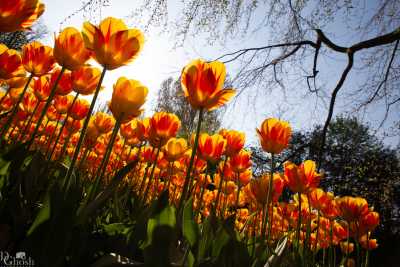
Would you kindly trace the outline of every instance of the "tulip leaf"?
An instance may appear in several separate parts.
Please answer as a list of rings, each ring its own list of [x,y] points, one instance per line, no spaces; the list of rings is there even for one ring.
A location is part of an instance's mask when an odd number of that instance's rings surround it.
[[[199,237],[199,231],[197,223],[195,223],[193,216],[193,209],[192,196],[186,203],[183,212],[183,234],[184,236],[187,240],[192,248],[196,245]]]
[[[224,228],[225,227],[220,227],[217,232],[216,235],[216,236],[213,242],[212,249],[212,257],[218,258],[217,257],[220,255],[221,251],[223,248],[229,241],[231,239],[228,233]]]
[[[27,233],[28,236],[32,234],[34,232],[36,228],[45,222],[50,218],[51,213],[51,209],[50,198],[49,194],[47,194],[44,202],[42,207],[39,212],[30,228]]]
[[[101,207],[103,206],[106,201],[110,198],[122,180],[136,165],[137,161],[132,161],[132,162],[126,165],[125,167],[118,171],[114,177],[111,182],[105,190],[98,194],[94,200],[86,205],[79,213],[78,223],[83,223]]]

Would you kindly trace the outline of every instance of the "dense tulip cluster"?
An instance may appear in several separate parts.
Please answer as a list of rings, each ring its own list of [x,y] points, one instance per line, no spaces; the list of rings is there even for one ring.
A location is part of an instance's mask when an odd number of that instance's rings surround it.
[[[0,44],[0,79],[5,92],[1,91],[0,122],[3,146],[27,142],[31,150],[39,150],[51,161],[62,161],[67,157],[72,159],[67,176],[74,170],[83,174],[81,178],[94,183],[96,187],[106,187],[117,170],[135,160],[136,166],[125,178],[125,186],[133,189],[144,204],[150,203],[166,190],[170,192],[170,201],[181,210],[183,202],[192,197],[196,221],[200,223],[213,213],[222,218],[235,217],[236,230],[249,238],[261,237],[270,246],[285,237],[293,247],[303,247],[315,252],[334,247],[340,248],[346,261],[350,263],[355,246],[368,250],[377,248],[377,241],[370,236],[379,223],[379,215],[370,207],[365,199],[358,197],[335,197],[332,192],[327,192],[318,187],[323,175],[317,172],[315,161],[307,160],[299,165],[289,162],[284,163],[282,171],[276,167],[275,156],[288,147],[292,129],[288,123],[274,118],[266,119],[257,131],[263,151],[269,153],[271,160],[271,171],[258,177],[252,175],[251,153],[244,148],[245,135],[239,131],[222,129],[216,134],[200,133],[200,126],[203,113],[226,104],[235,93],[234,89],[223,89],[225,78],[225,65],[219,62],[208,63],[199,59],[191,62],[183,68],[181,79],[184,94],[193,109],[198,110],[199,118],[198,130],[189,141],[179,137],[180,119],[174,114],[159,112],[148,118],[140,118],[149,89],[136,80],[122,77],[115,82],[109,107],[110,113],[92,113],[106,70],[113,70],[133,60],[143,48],[144,36],[138,29],[128,29],[122,21],[114,18],[106,18],[97,26],[85,22],[82,32],[74,28],[66,28],[55,38],[54,49],[35,41],[24,46],[21,53]],[[12,31],[27,27],[43,10],[43,5],[35,1],[21,1],[21,8],[29,7],[28,11],[21,12],[5,1],[0,4],[0,31]],[[103,67],[103,71],[86,63],[92,57]],[[94,98],[90,103],[79,96],[92,94]],[[3,10],[14,12],[14,16],[3,16]],[[283,191],[292,192],[283,198]]]

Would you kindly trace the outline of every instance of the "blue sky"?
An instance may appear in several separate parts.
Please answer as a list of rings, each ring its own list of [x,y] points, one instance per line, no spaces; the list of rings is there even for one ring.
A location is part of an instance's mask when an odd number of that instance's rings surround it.
[[[146,41],[143,51],[136,60],[129,65],[107,73],[104,82],[105,87],[98,99],[103,102],[108,101],[111,97],[113,83],[121,76],[139,80],[149,88],[150,92],[146,107],[146,115],[151,115],[158,88],[163,80],[170,76],[178,77],[183,66],[195,58],[213,59],[225,53],[248,47],[261,46],[266,44],[268,34],[267,30],[255,33],[250,32],[241,38],[229,40],[223,45],[216,43],[210,46],[205,40],[205,36],[200,35],[195,38],[188,38],[184,46],[174,49],[174,37],[158,29],[145,33]],[[294,81],[284,94],[279,88],[263,95],[261,88],[250,88],[233,102],[228,107],[223,119],[223,126],[246,132],[248,143],[257,143],[255,128],[259,126],[266,117],[277,116],[289,121],[295,130],[312,128],[315,124],[324,122],[327,112],[326,104],[307,94],[305,88],[300,88]],[[98,9],[92,13],[93,17],[85,17],[85,12],[79,12],[70,18],[66,18],[80,8],[85,1],[77,0],[42,0],[46,5],[46,11],[42,17],[51,34],[44,42],[52,46],[54,33],[67,26],[73,26],[79,29],[84,21],[90,19],[94,22],[98,22],[102,18],[112,16],[123,19],[128,17],[131,11],[135,9],[140,1],[112,0],[110,5]],[[332,89],[346,63],[346,59],[343,55],[335,57],[321,57],[319,79],[329,92]],[[335,114],[347,111],[346,91],[360,83],[362,79],[357,72],[352,71],[343,88],[344,93],[339,94],[338,103],[335,110]],[[345,31],[345,25],[339,22],[327,28],[327,34],[334,40],[344,45],[348,45],[352,43]],[[383,111],[381,107],[376,107],[364,114],[361,118],[372,125],[376,125]],[[385,143],[395,146],[399,143],[399,137],[385,138]],[[234,63],[227,65],[228,72],[233,76],[237,70],[237,65]],[[389,118],[389,122],[399,119],[398,114]],[[127,24],[131,27],[135,27],[130,20],[126,19]],[[170,8],[170,14],[174,15],[174,9]],[[255,14],[255,20],[259,19]],[[383,134],[383,130],[379,134]]]

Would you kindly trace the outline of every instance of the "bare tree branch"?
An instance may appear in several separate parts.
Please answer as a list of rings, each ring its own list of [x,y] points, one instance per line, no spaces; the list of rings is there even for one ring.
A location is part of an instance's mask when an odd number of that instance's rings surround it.
[[[321,141],[319,150],[318,155],[318,170],[320,170],[322,163],[322,158],[324,150],[324,148],[326,140],[326,136],[328,129],[330,123],[332,118],[336,99],[337,95],[339,91],[342,87],[346,79],[348,74],[353,66],[354,60],[354,53],[350,52],[348,54],[348,63],[345,69],[342,74],[340,79],[337,84],[331,95],[330,105],[329,108],[328,115],[325,122],[321,135]]]

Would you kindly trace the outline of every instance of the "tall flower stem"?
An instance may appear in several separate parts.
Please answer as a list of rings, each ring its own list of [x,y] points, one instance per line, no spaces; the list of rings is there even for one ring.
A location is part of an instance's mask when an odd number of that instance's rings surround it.
[[[57,132],[57,130],[61,116],[63,114],[59,114],[57,117],[57,122],[55,128],[53,132],[49,137],[48,143],[49,141],[49,143],[45,153],[45,157],[47,157],[47,156],[50,151],[51,145],[55,136]],[[56,143],[55,144],[56,146]]]
[[[62,76],[66,69],[64,68],[66,67],[62,67],[58,76],[52,88],[45,105],[39,118],[38,119],[37,123],[30,140],[28,142],[28,149],[30,149],[31,145],[32,145],[37,133],[44,118],[47,111],[50,106],[53,99],[56,93],[58,84],[61,79]]]
[[[299,252],[300,246],[300,237],[301,221],[301,194],[302,193],[298,192],[298,218],[297,233],[296,238],[297,248]]]
[[[113,148],[114,143],[116,139],[121,123],[123,116],[123,112],[116,120],[116,122],[110,138],[110,140],[107,147],[106,152],[99,168],[99,171],[96,176],[94,185],[93,185],[92,189],[89,194],[88,199],[89,201],[97,191],[101,180],[104,175],[108,162],[110,156]]]
[[[157,162],[161,148],[160,150],[160,144],[156,149],[156,156],[155,161],[152,167],[150,174],[149,179],[146,185],[144,193],[142,200],[142,203],[146,203],[146,199],[148,194],[151,183],[153,179],[154,174],[157,163]]]
[[[84,122],[81,132],[80,137],[78,141],[77,146],[71,161],[71,164],[66,175],[66,181],[67,181],[71,178],[79,153],[83,143],[86,132],[89,122],[91,116],[101,87],[102,82],[104,78],[106,72],[106,68],[104,66],[98,83],[91,103],[89,110]]]
[[[240,192],[241,188],[240,181],[239,177],[240,179],[240,174],[238,173],[236,173],[236,178],[238,187],[237,190],[236,203],[235,214],[237,214],[237,210],[239,209],[240,200],[239,202],[240,198]]]
[[[54,145],[48,158],[50,160],[53,155],[58,142],[62,134],[62,132],[66,124],[68,118],[73,106],[77,99],[79,95],[77,92],[69,108],[68,109],[66,116],[60,128],[60,130],[56,139],[54,143]]]
[[[224,175],[226,164],[228,159],[227,155],[226,157],[223,164],[222,171],[221,176],[220,174],[220,179],[218,187],[217,195],[216,198],[215,203],[212,210],[215,215],[215,213],[217,208],[220,200],[221,192],[222,188],[222,184],[224,180]]]
[[[265,237],[266,231],[266,227],[270,228],[268,223],[269,217],[270,203],[272,206],[272,196],[271,198],[272,192],[273,183],[274,165],[274,153],[271,153],[271,162],[270,173],[268,189],[267,193],[267,197],[266,212],[265,212],[263,221],[262,226],[263,224],[262,231],[262,237],[263,243],[266,239],[266,235]],[[270,239],[270,231],[268,231],[268,242]]]
[[[3,127],[0,132],[0,135],[2,139],[6,136],[5,135],[9,129],[10,126],[14,118],[17,113],[19,106],[28,88],[30,83],[33,78],[33,74],[30,74],[30,75],[25,85],[23,90],[13,108],[11,113],[8,118],[8,119]]]
[[[184,185],[182,191],[181,198],[179,202],[178,209],[178,214],[180,213],[183,206],[183,204],[187,197],[187,194],[188,188],[190,184],[188,183],[192,180],[191,179],[190,175],[193,167],[194,159],[197,151],[199,135],[200,134],[201,124],[203,117],[204,110],[200,108],[199,113],[198,122],[195,139],[194,142],[194,147],[193,147],[191,156],[188,169],[187,170]]]
[[[72,132],[69,132],[67,136],[64,141],[64,143],[59,156],[58,159],[58,161],[62,161],[66,150],[70,139],[72,134]],[[52,157],[48,158],[51,159],[51,158]]]
[[[29,128],[34,117],[40,105],[40,101],[39,100],[35,107],[32,114],[27,122],[24,127],[23,131],[21,132],[19,138],[18,136],[18,141],[22,141],[24,138],[28,129]]]

